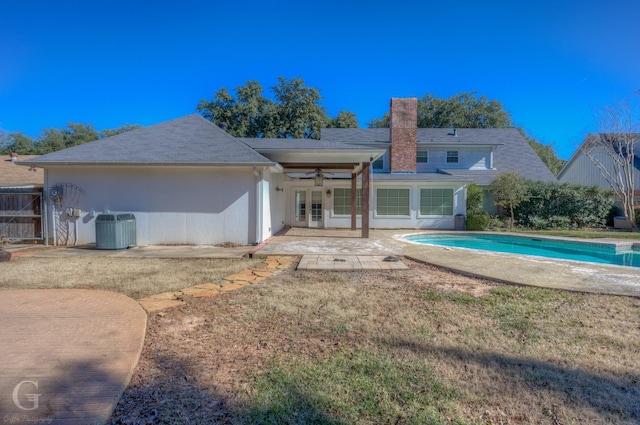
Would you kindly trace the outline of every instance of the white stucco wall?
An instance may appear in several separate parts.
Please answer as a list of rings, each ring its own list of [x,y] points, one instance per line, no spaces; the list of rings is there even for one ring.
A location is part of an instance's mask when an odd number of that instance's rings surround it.
[[[284,189],[284,173],[275,171],[265,173],[265,199],[269,199],[265,205],[269,207],[265,209],[265,218],[264,225],[265,239],[279,232],[285,226],[286,202],[286,197]]]
[[[95,218],[91,214],[92,210],[98,213],[108,210],[135,213],[138,245],[155,244],[214,244],[224,242],[251,244],[256,242],[256,197],[257,179],[251,167],[51,167],[46,172],[46,188],[61,183],[73,183],[85,193],[78,197],[77,206],[83,212],[77,220],[78,231],[77,244],[95,243]],[[50,222],[50,232],[54,231]]]
[[[450,183],[446,184],[422,182],[372,182],[370,196],[370,228],[377,229],[455,229],[455,214],[466,214],[466,191],[464,183]],[[336,187],[351,188],[351,181],[325,180],[323,187],[315,187],[312,179],[287,181],[287,195],[286,224],[292,225],[294,212],[292,194],[294,190],[303,188],[318,189],[323,190],[323,223],[325,228],[350,228],[352,219],[348,216],[333,214],[333,197],[327,197],[326,192],[328,188],[333,192]],[[454,195],[454,216],[419,216],[421,188],[446,188],[453,189]],[[378,188],[408,188],[410,192],[410,215],[397,217],[376,215],[376,193]],[[361,219],[359,215],[356,220],[358,229],[361,225]]]

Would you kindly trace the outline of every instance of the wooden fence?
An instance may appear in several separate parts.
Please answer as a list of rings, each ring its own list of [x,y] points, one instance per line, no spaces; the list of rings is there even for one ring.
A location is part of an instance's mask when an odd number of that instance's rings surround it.
[[[31,240],[42,240],[44,236],[43,227],[43,199],[42,192],[35,192],[31,190],[23,192],[22,191],[0,192],[0,239]]]

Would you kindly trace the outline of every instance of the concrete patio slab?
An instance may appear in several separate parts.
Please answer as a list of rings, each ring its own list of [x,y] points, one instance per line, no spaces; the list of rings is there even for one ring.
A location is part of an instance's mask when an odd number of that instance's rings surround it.
[[[146,326],[146,314],[137,302],[121,294],[103,291],[72,289],[30,290],[3,291],[0,300],[0,409],[0,424],[30,423],[63,424],[102,424],[109,418],[120,396],[128,384],[141,352]]]
[[[344,271],[379,270],[405,270],[409,268],[403,262],[391,260],[394,256],[375,256],[353,255],[343,255],[307,254],[302,256],[297,268],[297,270],[321,270]]]
[[[220,247],[209,245],[160,245],[138,246],[126,249],[112,250],[95,249],[95,244],[89,245],[62,247],[50,247],[26,245],[11,247],[10,250],[14,256],[53,257],[94,257],[98,256],[107,257],[152,258],[208,258],[227,259],[244,258],[253,247],[249,246],[231,247]]]

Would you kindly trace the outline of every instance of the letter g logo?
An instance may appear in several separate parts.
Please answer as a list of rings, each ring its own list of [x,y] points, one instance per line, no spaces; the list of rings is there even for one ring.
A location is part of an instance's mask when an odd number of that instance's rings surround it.
[[[37,409],[39,406],[39,398],[41,394],[24,394],[27,400],[33,403],[31,407],[24,407],[21,403],[19,398],[19,394],[21,387],[25,384],[32,384],[38,390],[38,381],[25,380],[18,383],[15,387],[13,391],[12,398],[15,405],[22,410],[29,411]]]

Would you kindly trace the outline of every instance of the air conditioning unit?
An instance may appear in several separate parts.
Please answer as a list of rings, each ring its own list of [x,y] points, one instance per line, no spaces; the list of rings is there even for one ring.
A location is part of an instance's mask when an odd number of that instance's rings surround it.
[[[125,249],[136,244],[136,224],[135,215],[131,213],[103,213],[96,216],[96,249]]]

